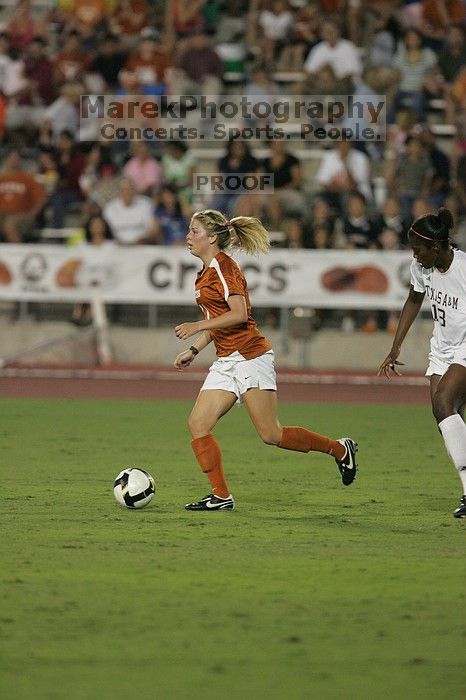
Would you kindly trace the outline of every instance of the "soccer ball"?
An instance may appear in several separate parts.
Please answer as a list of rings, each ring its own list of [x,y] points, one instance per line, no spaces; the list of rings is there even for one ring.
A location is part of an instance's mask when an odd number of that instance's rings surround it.
[[[145,470],[138,468],[126,468],[117,475],[114,484],[114,495],[117,502],[122,505],[132,509],[140,509],[147,505],[153,498],[155,491],[155,482],[153,477]]]

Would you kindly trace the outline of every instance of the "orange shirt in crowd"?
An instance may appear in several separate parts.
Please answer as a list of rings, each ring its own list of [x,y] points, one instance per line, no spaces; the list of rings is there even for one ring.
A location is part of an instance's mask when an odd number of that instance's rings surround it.
[[[109,13],[106,0],[75,0],[71,11],[78,23],[86,27],[93,27],[99,23],[104,19],[105,15]]]
[[[83,73],[86,71],[92,58],[89,54],[80,50],[71,52],[63,51],[55,56],[53,62],[54,75],[58,83],[62,83],[71,82],[81,78]]]
[[[149,24],[149,6],[145,0],[120,0],[116,6],[113,15],[113,19],[119,30],[125,35],[131,36],[140,33],[141,30]]]
[[[0,215],[23,214],[27,214],[34,211],[40,204],[44,202],[47,196],[46,192],[42,185],[29,173],[23,172],[21,173],[6,173],[0,174]]]
[[[207,268],[200,271],[197,276],[195,286],[197,303],[200,307],[206,319],[215,318],[231,310],[227,302],[229,296],[238,295],[245,297],[248,316],[247,321],[230,328],[209,330],[216,348],[217,356],[225,357],[237,351],[247,360],[255,358],[270,350],[272,346],[261,334],[253,318],[246,280],[243,273],[236,262],[221,250]]]

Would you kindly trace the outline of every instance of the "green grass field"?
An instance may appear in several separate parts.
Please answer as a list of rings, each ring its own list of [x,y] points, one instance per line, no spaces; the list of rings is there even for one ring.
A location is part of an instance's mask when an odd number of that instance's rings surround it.
[[[450,515],[460,495],[460,482],[448,459],[427,407],[322,405],[281,405],[283,424],[302,424],[335,437],[350,434],[360,441],[360,475],[352,487],[343,488],[334,461],[321,454],[302,455],[265,446],[258,440],[244,410],[234,408],[216,429],[238,510],[228,513],[185,513],[183,504],[210,491],[192,455],[185,421],[192,404],[181,402],[0,400],[2,475],[1,517],[3,552],[0,623],[0,695],[3,700],[109,700],[137,698],[163,700],[224,698],[244,700],[464,698],[465,524]],[[113,478],[125,465],[146,467],[157,479],[157,492],[152,504],[140,512],[117,507],[112,494]]]

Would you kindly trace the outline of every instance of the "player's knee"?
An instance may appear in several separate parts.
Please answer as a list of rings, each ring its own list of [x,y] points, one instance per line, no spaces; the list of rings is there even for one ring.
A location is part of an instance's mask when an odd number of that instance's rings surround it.
[[[263,442],[268,445],[276,445],[280,442],[281,436],[281,431],[277,429],[264,428],[260,428],[258,431],[260,437]]]
[[[453,401],[447,392],[441,389],[438,389],[432,398],[432,411],[437,422],[437,424],[455,412]]]
[[[192,437],[194,438],[199,437],[205,435],[210,432],[210,426],[207,426],[206,421],[201,417],[195,415],[191,415],[188,420],[188,427]]]

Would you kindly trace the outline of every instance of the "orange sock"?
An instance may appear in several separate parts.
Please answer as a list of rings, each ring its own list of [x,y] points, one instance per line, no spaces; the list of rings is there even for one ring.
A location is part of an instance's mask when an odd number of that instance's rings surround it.
[[[346,449],[342,444],[337,441],[330,438],[297,426],[283,428],[282,436],[278,447],[285,449],[303,452],[317,451],[329,454],[340,461],[345,455]]]
[[[208,477],[212,487],[213,494],[225,499],[230,493],[225,480],[222,463],[222,455],[220,447],[213,435],[210,433],[202,437],[193,439],[191,443],[193,450],[202,470]]]

